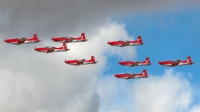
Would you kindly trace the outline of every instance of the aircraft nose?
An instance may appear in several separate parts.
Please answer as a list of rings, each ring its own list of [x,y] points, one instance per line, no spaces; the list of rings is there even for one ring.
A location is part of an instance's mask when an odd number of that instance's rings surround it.
[[[158,62],[158,64],[162,64],[162,62]]]
[[[122,65],[122,62],[120,62],[118,63]]]
[[[113,76],[118,77],[118,75],[116,74]]]
[[[56,38],[52,38],[51,40],[56,41]]]
[[[38,51],[40,49],[36,48],[34,50]]]
[[[65,60],[65,63],[69,63],[69,61]]]
[[[5,39],[4,42],[8,42],[10,41]]]

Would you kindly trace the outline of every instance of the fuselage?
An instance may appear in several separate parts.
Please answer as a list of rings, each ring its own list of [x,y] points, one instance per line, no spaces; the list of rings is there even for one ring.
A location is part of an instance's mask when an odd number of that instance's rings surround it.
[[[65,43],[63,42],[69,43],[80,42],[84,42],[88,40],[89,39],[82,39],[82,37],[75,38],[73,37],[53,37],[52,40],[56,42],[58,42]]]
[[[150,63],[144,62],[140,62],[126,61],[122,61],[118,63],[123,66],[130,66],[131,67],[135,66],[139,66],[152,65]]]
[[[125,79],[140,78],[147,78],[148,76],[147,75],[139,74],[130,74],[126,73],[124,74],[115,74],[115,77]]]
[[[64,52],[69,50],[70,49],[66,49],[63,47],[43,47],[39,48],[35,48],[34,50],[38,51],[39,52],[49,53],[54,52]]]
[[[187,60],[183,61],[179,60],[178,61],[174,61],[168,60],[170,61],[159,61],[158,64],[165,66],[172,66],[170,67],[177,66],[190,65],[194,64],[192,63],[194,62],[188,62]]]
[[[36,39],[32,38],[28,39],[28,38],[17,39],[19,38],[13,38],[11,39],[5,39],[4,42],[11,44],[19,45],[23,44],[36,43],[40,42],[41,40]]]
[[[65,60],[64,62],[67,64],[74,65],[79,66],[77,65],[82,65],[95,64],[97,63],[97,61],[89,60],[81,59],[83,60]]]
[[[144,44],[142,42],[138,42],[137,40],[133,41],[113,41],[106,43],[112,46],[117,46],[121,47],[128,46],[140,45]]]

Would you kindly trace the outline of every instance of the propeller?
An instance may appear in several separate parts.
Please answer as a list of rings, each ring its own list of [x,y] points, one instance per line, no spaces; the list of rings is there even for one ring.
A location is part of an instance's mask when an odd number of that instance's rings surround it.
[[[120,57],[119,59],[119,63],[121,61]]]
[[[158,59],[160,63],[160,58],[158,58]]]

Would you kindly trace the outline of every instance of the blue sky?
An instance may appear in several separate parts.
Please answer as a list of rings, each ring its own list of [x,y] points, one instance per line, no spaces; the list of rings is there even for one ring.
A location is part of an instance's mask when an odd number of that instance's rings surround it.
[[[200,48],[199,50],[200,42],[200,37],[199,39],[200,31],[200,9],[185,9],[180,11],[174,12],[157,12],[145,14],[138,13],[133,16],[124,17],[123,19],[117,19],[113,18],[114,21],[125,24],[127,32],[130,36],[134,36],[136,40],[138,35],[141,35],[145,44],[141,46],[136,46],[137,56],[134,60],[145,60],[146,56],[150,57],[152,65],[151,66],[133,67],[123,67],[118,64],[119,56],[114,56],[110,57],[109,64],[112,68],[105,72],[113,75],[115,71],[118,73],[129,72],[136,73],[140,73],[144,67],[146,68],[149,74],[159,75],[163,75],[165,69],[168,69],[168,67],[161,66],[157,64],[159,59],[162,60],[174,60],[178,59],[185,60],[187,56],[191,56],[193,61],[196,63],[191,66],[186,66],[174,67],[174,71],[178,72],[182,72],[184,77],[189,81],[193,89],[194,100],[192,104],[198,104],[200,99],[199,93],[200,91],[200,77],[199,73],[200,61]],[[121,98],[119,99],[123,101],[125,99]],[[130,82],[134,82],[133,80],[129,80]],[[123,49],[122,47],[118,49]],[[123,53],[126,55],[126,52]],[[129,60],[131,59],[126,59]],[[192,74],[190,75],[187,74]]]
[[[195,62],[195,64],[191,66],[174,67],[176,68],[174,69],[184,72],[188,73],[193,73],[193,78],[191,82],[195,84],[197,84],[196,83],[200,85],[199,78],[200,80],[199,72],[200,58],[199,59],[200,53],[200,48],[199,50],[200,42],[200,37],[199,39],[200,31],[199,27],[200,25],[200,10],[183,10],[183,11],[172,13],[173,12],[167,13],[160,12],[146,15],[141,15],[139,14],[132,17],[128,19],[126,18],[122,19],[121,21],[126,24],[126,28],[128,33],[131,35],[137,36],[138,35],[142,35],[143,39],[144,43],[145,42],[144,46],[137,47],[138,59],[142,60],[144,57],[149,56],[153,65],[149,68],[150,72],[157,74],[159,74],[163,73],[163,69],[167,67],[160,66],[157,64],[159,59],[162,60],[167,60],[171,59],[173,60],[180,59],[185,60],[187,56],[191,56],[193,61]]]

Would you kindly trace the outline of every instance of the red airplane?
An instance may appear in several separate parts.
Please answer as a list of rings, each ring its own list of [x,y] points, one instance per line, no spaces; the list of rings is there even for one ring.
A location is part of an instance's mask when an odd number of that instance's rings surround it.
[[[81,36],[79,37],[69,37],[65,36],[61,37],[52,37],[51,41],[52,40],[56,42],[60,42],[64,43],[64,42],[68,43],[77,42],[84,42],[88,40],[87,38],[86,40],[85,33],[81,33]]]
[[[67,49],[67,47],[66,42],[65,44],[64,42],[62,47],[56,47],[48,46],[39,48],[35,48],[34,50],[40,52],[48,53],[57,52],[64,52],[69,50],[71,49]]]
[[[79,65],[86,65],[91,64],[95,64],[99,61],[95,61],[95,57],[93,56],[92,55],[90,60],[83,59],[79,60],[75,59],[76,60],[65,60],[64,62],[67,64],[78,66]]]
[[[134,66],[140,66],[147,65],[151,65],[149,57],[146,57],[146,60],[141,62],[135,61],[137,62],[131,61],[120,61],[119,64],[125,66],[133,67]]]
[[[190,55],[189,57],[188,55],[187,60],[182,60],[184,61],[180,60],[172,61],[173,60],[165,61],[159,61],[158,64],[165,66],[173,67],[176,66],[187,65],[191,65],[195,63],[193,62],[192,61]]]
[[[37,34],[35,34],[34,33],[33,38],[26,38],[24,37],[20,39],[18,38],[5,39],[4,41],[8,43],[17,45],[24,44],[33,43],[37,43],[41,41],[40,39],[39,41]]]
[[[109,42],[109,40],[107,44],[111,44],[109,45],[114,46],[122,47],[129,46],[140,45],[144,44],[142,41],[141,35],[140,37],[139,35],[137,40],[127,41],[121,41],[123,40]]]
[[[117,74],[113,75],[117,78],[128,79],[130,79],[135,78],[133,79],[138,78],[147,78],[148,77],[146,69],[143,69],[143,72],[140,74],[128,74],[130,73]]]

